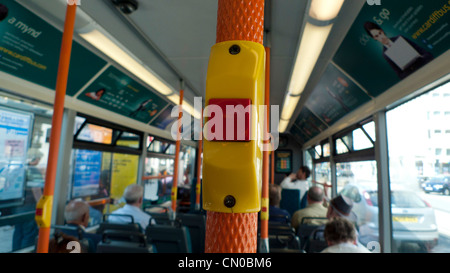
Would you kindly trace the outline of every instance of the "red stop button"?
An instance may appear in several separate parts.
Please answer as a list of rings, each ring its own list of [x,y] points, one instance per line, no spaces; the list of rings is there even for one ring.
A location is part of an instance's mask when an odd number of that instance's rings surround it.
[[[214,119],[219,119],[223,122],[217,122],[217,120],[211,128],[211,133],[212,137],[208,141],[243,141],[247,142],[251,140],[251,112],[252,110],[251,99],[221,99],[209,99],[209,106],[217,105],[211,111],[210,122]],[[223,115],[221,117],[216,115]]]

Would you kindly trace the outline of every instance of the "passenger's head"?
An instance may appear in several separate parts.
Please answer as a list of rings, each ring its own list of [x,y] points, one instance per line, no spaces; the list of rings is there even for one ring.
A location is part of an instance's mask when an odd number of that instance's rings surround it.
[[[79,240],[76,237],[57,232],[53,235],[55,236],[49,240],[49,244],[48,253],[70,253],[73,251],[80,251],[77,253],[79,253],[83,252],[81,248]],[[79,247],[78,249],[76,248]]]
[[[338,217],[346,218],[347,220],[356,221],[354,213],[352,212],[353,204],[352,199],[351,201],[348,197],[341,195],[339,195],[330,201],[327,213],[327,218],[330,219]]]
[[[341,243],[351,243],[356,244],[356,240],[357,238],[355,226],[348,220],[341,217],[331,219],[326,225],[324,232],[324,236],[329,246]]]
[[[309,168],[307,166],[304,166],[300,167],[300,168],[297,173],[297,178],[300,180],[307,180],[305,179],[309,178],[310,174],[311,173]]]
[[[321,203],[323,203],[324,194],[323,189],[317,186],[313,186],[308,190],[307,194],[307,198],[308,204]]]
[[[270,206],[279,206],[281,199],[281,186],[276,184],[270,184],[269,187],[269,202]]]
[[[77,200],[73,200],[66,205],[64,213],[65,221],[66,219],[67,224],[74,224],[81,225],[85,227],[87,227],[89,222],[89,205],[85,202],[79,199],[75,199]]]
[[[366,31],[372,38],[385,45],[389,43],[389,38],[388,38],[383,30],[378,24],[369,21],[364,24],[364,27]]]
[[[142,186],[137,184],[132,184],[127,187],[124,192],[123,196],[127,204],[131,205],[138,206],[142,205],[143,199],[144,190]]]

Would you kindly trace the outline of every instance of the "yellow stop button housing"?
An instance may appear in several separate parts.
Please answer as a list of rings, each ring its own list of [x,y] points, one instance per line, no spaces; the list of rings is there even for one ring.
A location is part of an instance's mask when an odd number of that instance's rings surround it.
[[[258,43],[247,41],[226,41],[214,45],[211,50],[206,80],[205,115],[203,149],[203,209],[210,211],[232,213],[245,213],[258,212],[261,207],[262,158],[262,137],[264,117],[264,112],[259,106],[264,105],[265,65],[265,51],[264,46]],[[249,99],[252,103],[250,123],[251,141],[208,141],[208,122],[212,122],[212,119],[208,120],[208,106],[211,99]]]

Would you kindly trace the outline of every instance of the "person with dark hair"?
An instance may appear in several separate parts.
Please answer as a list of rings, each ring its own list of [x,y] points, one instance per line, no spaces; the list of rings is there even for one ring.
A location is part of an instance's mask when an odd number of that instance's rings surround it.
[[[326,241],[327,241],[328,247],[324,249],[321,253],[371,253],[368,249],[362,246],[358,245],[357,240],[357,233],[354,225],[350,221],[345,218],[341,217],[337,217],[332,219],[326,224],[324,232],[324,236]]]
[[[307,201],[308,204],[306,208],[302,209],[296,211],[293,216],[291,222],[291,226],[297,230],[300,225],[301,225],[303,218],[308,217],[315,217],[326,218],[327,212],[327,208],[323,207],[324,194],[323,189],[316,186],[312,186],[308,191],[306,195]],[[325,224],[326,219],[322,220],[318,219],[307,219],[304,223],[317,226]]]
[[[434,59],[433,55],[410,40],[401,35],[389,38],[384,31],[378,24],[369,21],[364,24],[364,28],[370,37],[379,42],[383,45],[383,57],[389,64],[401,80],[405,78]]]
[[[288,176],[281,182],[280,186],[284,189],[299,189],[301,192],[301,198],[305,195],[309,188],[309,182],[306,180],[309,178],[310,174],[310,169],[306,166],[301,166],[297,172],[298,173],[293,173]]]
[[[275,184],[270,184],[269,187],[269,222],[278,222],[289,223],[291,215],[288,211],[280,208],[281,194],[281,188],[279,185]]]

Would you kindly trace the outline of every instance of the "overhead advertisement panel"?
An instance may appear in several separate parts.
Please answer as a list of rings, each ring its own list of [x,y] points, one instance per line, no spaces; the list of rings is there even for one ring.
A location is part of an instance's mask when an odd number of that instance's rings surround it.
[[[369,96],[343,73],[332,64],[329,64],[321,79],[306,102],[306,106],[319,117],[329,126],[347,114],[370,100]]]
[[[450,45],[450,0],[435,0],[431,1],[419,0],[414,1],[408,0],[382,1],[380,5],[365,5],[356,19],[333,59],[335,63],[350,75],[374,97],[379,95],[397,83],[419,70],[449,49]]]
[[[93,104],[100,107],[142,122],[148,123],[158,115],[169,103],[134,80],[114,67],[110,66],[79,95],[77,99]]]
[[[55,89],[56,83],[62,37],[62,33],[51,25],[16,2],[9,0],[0,0],[0,70],[15,76],[51,89]],[[106,61],[100,58],[74,41],[73,42],[67,90],[67,94],[72,96],[79,90],[92,78],[106,65]]]
[[[296,125],[300,130],[295,131],[298,135],[301,131],[304,134],[305,142],[310,139],[316,136],[327,128],[327,126],[308,109],[305,106],[300,113],[293,126],[292,127],[293,129]]]

